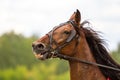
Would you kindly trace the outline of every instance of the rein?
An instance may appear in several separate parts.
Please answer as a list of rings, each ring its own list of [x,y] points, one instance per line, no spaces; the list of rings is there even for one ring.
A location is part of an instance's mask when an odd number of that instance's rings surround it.
[[[73,38],[78,37],[78,35],[80,35],[79,31],[77,30],[79,30],[77,26],[74,21],[70,20],[70,21],[63,23],[58,26],[54,27],[52,31],[50,31],[47,35],[49,36],[50,40],[50,44],[48,52],[50,52],[52,56],[51,59],[53,57],[57,57],[61,59],[73,61],[76,61],[77,62],[86,64],[96,66],[103,68],[110,69],[115,71],[119,71],[120,73],[120,69],[119,68],[115,68],[110,66],[100,64],[88,61],[79,59],[79,58],[72,57],[65,55],[59,53],[62,48],[66,46],[69,42],[73,40]],[[73,26],[75,30],[72,31],[70,35],[66,41],[63,45],[59,46],[54,50],[53,48],[52,50],[52,44],[53,42],[57,43],[53,40],[53,36],[52,36],[54,31],[60,27],[66,24],[68,24],[69,23]]]
[[[100,64],[88,61],[79,59],[79,58],[72,57],[65,55],[57,53],[56,52],[56,56],[60,58],[61,59],[73,61],[77,61],[77,62],[91,65],[96,66],[103,68],[109,69],[113,70],[118,71],[120,72],[120,69],[112,67],[105,65]]]

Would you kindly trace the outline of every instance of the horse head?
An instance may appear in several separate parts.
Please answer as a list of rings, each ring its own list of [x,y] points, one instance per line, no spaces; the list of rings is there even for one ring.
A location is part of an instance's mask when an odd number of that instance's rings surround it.
[[[47,59],[52,57],[56,57],[56,54],[62,54],[70,56],[74,55],[73,52],[74,54],[74,50],[77,44],[77,41],[79,37],[80,33],[79,34],[80,25],[81,15],[78,9],[76,12],[74,12],[68,21],[57,26],[56,26],[49,32],[44,36],[34,42],[33,42],[32,46],[33,50],[34,55],[35,53],[36,58],[40,59],[41,60]]]

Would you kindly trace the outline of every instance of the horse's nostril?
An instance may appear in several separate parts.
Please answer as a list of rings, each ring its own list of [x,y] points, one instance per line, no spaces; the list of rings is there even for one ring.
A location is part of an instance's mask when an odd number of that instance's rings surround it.
[[[39,44],[37,44],[36,47],[37,49],[41,50],[45,48],[45,45],[41,43]]]

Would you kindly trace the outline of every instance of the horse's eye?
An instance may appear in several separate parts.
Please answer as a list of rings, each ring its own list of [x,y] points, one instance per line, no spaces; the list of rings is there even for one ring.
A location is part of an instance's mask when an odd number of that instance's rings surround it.
[[[69,33],[70,35],[70,31],[64,31],[64,33],[68,35]]]

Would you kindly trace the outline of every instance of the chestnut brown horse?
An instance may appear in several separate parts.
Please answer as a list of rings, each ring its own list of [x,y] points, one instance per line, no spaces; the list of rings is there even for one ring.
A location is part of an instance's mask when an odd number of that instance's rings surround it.
[[[33,52],[37,59],[43,60],[51,58],[57,58],[55,57],[62,58],[68,60],[70,68],[70,79],[73,80],[120,80],[120,65],[117,64],[110,56],[104,45],[104,41],[101,38],[98,33],[89,27],[87,28],[84,27],[84,23],[85,24],[89,22],[85,21],[81,23],[81,15],[79,11],[78,9],[77,11],[73,13],[73,14],[68,21],[59,25],[55,27],[51,31],[41,38],[34,42],[33,42],[32,46],[33,48]],[[84,61],[81,61],[82,60]]]

